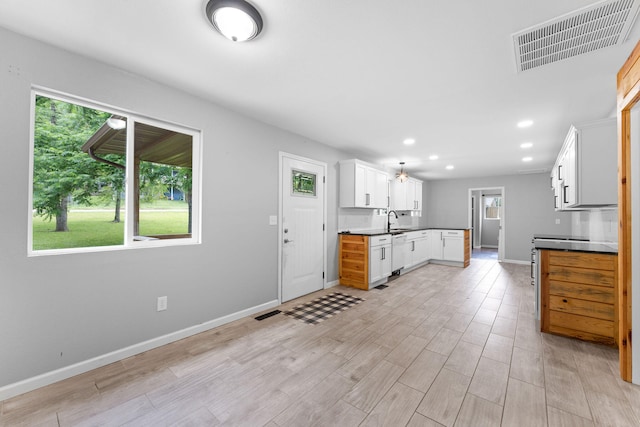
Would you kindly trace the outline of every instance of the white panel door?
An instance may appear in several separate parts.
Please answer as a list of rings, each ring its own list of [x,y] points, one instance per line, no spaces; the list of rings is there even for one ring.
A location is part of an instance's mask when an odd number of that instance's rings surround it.
[[[281,246],[281,298],[283,302],[323,289],[324,283],[325,250],[324,245],[324,178],[326,166],[283,155],[282,160],[282,186],[281,190],[282,210],[281,230],[280,235],[282,239]]]

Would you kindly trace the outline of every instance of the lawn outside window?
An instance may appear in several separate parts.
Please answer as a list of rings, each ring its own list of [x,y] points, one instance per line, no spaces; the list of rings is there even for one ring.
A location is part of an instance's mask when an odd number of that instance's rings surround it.
[[[195,244],[200,242],[200,161],[201,131],[157,120],[46,90],[34,89],[32,93],[32,116],[29,215],[29,255],[40,255],[174,245]]]

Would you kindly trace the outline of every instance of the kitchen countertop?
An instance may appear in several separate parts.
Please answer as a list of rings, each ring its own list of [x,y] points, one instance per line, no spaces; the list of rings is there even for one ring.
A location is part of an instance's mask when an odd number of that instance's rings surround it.
[[[533,239],[556,240],[561,240],[584,241],[589,241],[590,239],[586,237],[578,236],[562,235],[540,234],[534,234]]]
[[[445,228],[425,227],[421,228],[420,227],[416,228],[410,228],[392,229],[388,231],[385,229],[358,230],[351,231],[349,230],[342,231],[337,234],[363,235],[370,236],[389,234],[398,234],[415,231],[428,230],[466,230],[466,228]]]
[[[534,243],[535,249],[567,251],[586,252],[597,253],[614,254],[618,253],[617,245],[614,243],[609,244],[605,243],[599,243],[587,241],[569,240],[562,240],[558,239],[556,240],[536,240]]]

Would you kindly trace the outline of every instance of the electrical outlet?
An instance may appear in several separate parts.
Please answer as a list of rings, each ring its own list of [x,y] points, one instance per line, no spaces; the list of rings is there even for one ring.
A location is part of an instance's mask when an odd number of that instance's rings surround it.
[[[163,311],[167,309],[167,296],[157,297],[157,311]]]
[[[555,219],[555,224],[558,225],[560,224],[560,219],[558,218]]]

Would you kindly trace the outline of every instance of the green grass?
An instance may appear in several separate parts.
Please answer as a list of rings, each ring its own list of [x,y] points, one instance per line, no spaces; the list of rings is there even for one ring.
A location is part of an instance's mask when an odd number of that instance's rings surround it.
[[[34,214],[33,220],[33,250],[39,250],[101,246],[122,245],[124,241],[124,222],[113,223],[114,213],[112,209],[101,210],[91,209],[77,210],[74,206],[68,215],[68,232],[55,232],[55,217],[50,222]],[[170,202],[172,210],[178,207],[175,203],[181,203],[185,210],[180,211],[166,211],[161,210],[155,211],[140,211],[140,235],[175,234],[187,233],[188,213],[185,202]],[[124,211],[120,217],[124,221]]]

